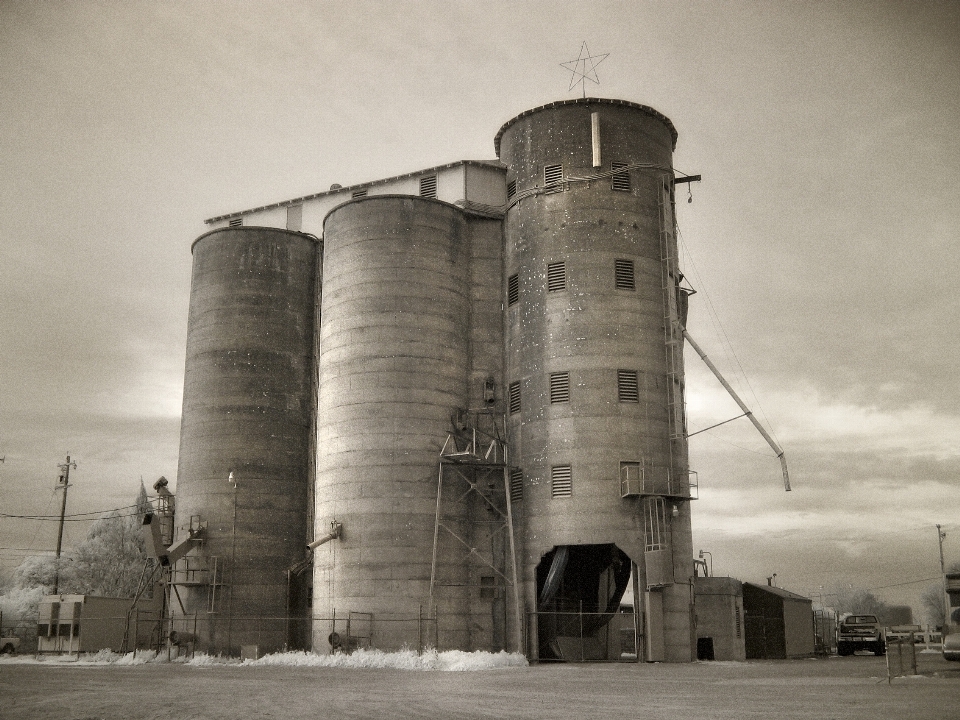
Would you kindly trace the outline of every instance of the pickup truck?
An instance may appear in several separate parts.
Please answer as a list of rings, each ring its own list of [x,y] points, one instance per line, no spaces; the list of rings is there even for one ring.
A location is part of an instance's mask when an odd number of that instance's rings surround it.
[[[19,637],[13,636],[4,636],[0,638],[0,654],[14,654],[17,650],[20,644],[21,640]]]
[[[851,615],[841,619],[837,633],[837,651],[839,655],[846,656],[851,655],[858,650],[870,650],[876,655],[883,655],[886,650],[884,629],[875,615]]]

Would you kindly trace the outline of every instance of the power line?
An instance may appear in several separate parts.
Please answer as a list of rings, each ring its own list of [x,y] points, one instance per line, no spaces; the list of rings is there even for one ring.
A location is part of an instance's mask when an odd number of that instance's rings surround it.
[[[66,514],[64,518],[74,518],[86,516],[98,515],[104,513],[115,512],[138,507],[137,503],[130,505],[106,510],[82,512],[80,513]],[[29,519],[47,519],[54,518],[59,519],[60,515],[13,515],[0,512],[0,516],[9,517],[13,517]]]
[[[869,591],[887,589],[891,588],[917,584],[926,582],[930,582],[941,579],[939,576],[930,578],[895,584],[870,588],[868,588]]]
[[[92,522],[102,519],[132,517],[142,515],[138,512],[118,515],[111,515],[107,514],[100,517],[95,516],[87,517],[73,517],[67,516],[62,522]],[[60,517],[42,516],[12,515],[0,513],[0,517],[12,519],[21,519],[38,521],[61,522]],[[103,513],[117,512],[112,510],[110,511],[100,511]]]
[[[99,516],[106,514],[139,507],[137,503],[112,509],[70,514],[64,516],[65,520],[84,521],[100,519]],[[55,520],[59,521],[61,515],[17,515],[5,513],[0,513],[0,517],[16,519],[41,520]],[[141,513],[132,513],[118,516],[125,517],[138,515]],[[148,501],[156,498],[147,497]]]

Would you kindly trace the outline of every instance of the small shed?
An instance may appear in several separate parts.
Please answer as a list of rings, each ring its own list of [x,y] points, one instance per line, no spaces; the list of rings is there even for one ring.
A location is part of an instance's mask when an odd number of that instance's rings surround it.
[[[144,642],[151,643],[150,633],[158,618],[154,602],[144,597],[134,608],[132,599],[103,597],[74,594],[60,594],[43,597],[38,607],[37,632],[37,650],[41,653],[67,653],[94,652],[104,649],[109,649],[118,652],[123,649],[125,638],[127,649],[132,650]]]
[[[745,615],[745,635],[746,655],[747,659],[784,659],[808,657],[814,655],[814,629],[812,600],[781,588],[750,583],[743,583],[743,604]]]
[[[695,577],[695,605],[698,660],[725,660],[742,661],[746,659],[745,649],[743,588],[740,581],[727,577]]]

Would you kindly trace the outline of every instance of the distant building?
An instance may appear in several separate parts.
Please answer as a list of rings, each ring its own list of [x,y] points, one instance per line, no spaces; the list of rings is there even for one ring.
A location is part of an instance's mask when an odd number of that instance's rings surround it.
[[[742,661],[746,659],[746,640],[744,628],[744,607],[743,584],[734,578],[724,577],[695,577],[696,632],[697,638],[697,657],[701,660],[709,660]]]
[[[913,624],[913,612],[911,607],[906,605],[895,605],[893,606],[887,606],[883,612],[879,614],[879,621],[888,627]]]
[[[42,598],[38,607],[37,647],[38,653],[51,653],[68,654],[94,652],[107,648],[115,652],[138,647],[159,647],[161,640],[158,634],[160,630],[161,594],[151,597],[142,596],[135,606],[132,599],[73,594],[48,595]]]
[[[786,659],[813,656],[815,647],[812,600],[777,587],[743,583],[743,603],[745,615],[745,628],[746,658],[751,659]]]

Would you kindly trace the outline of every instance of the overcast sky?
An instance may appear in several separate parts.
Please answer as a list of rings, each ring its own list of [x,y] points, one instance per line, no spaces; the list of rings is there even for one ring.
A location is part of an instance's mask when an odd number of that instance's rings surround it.
[[[608,53],[588,94],[648,104],[668,116],[680,131],[674,166],[704,179],[678,198],[683,268],[696,290],[688,328],[786,450],[794,491],[784,493],[777,458],[745,418],[691,438],[691,466],[699,472],[700,498],[694,505],[694,547],[712,553],[714,573],[759,582],[777,572],[777,585],[804,594],[831,593],[852,583],[890,602],[912,604],[940,571],[935,523],[945,525],[947,562],[960,561],[960,301],[956,286],[960,199],[960,4],[954,2],[756,2],[610,1],[224,2],[47,2],[4,0],[0,6],[0,452],[0,514],[57,515],[57,463],[73,457],[68,513],[103,511],[133,503],[140,482],[176,476],[192,242],[214,215],[462,159],[493,159],[493,137],[503,123],[530,107],[579,96],[561,63],[575,59],[584,40],[594,54]],[[700,361],[687,351],[689,428],[691,432],[740,413]],[[29,550],[55,547],[57,523],[0,517],[0,573],[9,572]],[[89,521],[68,523],[65,548],[84,537]]]

